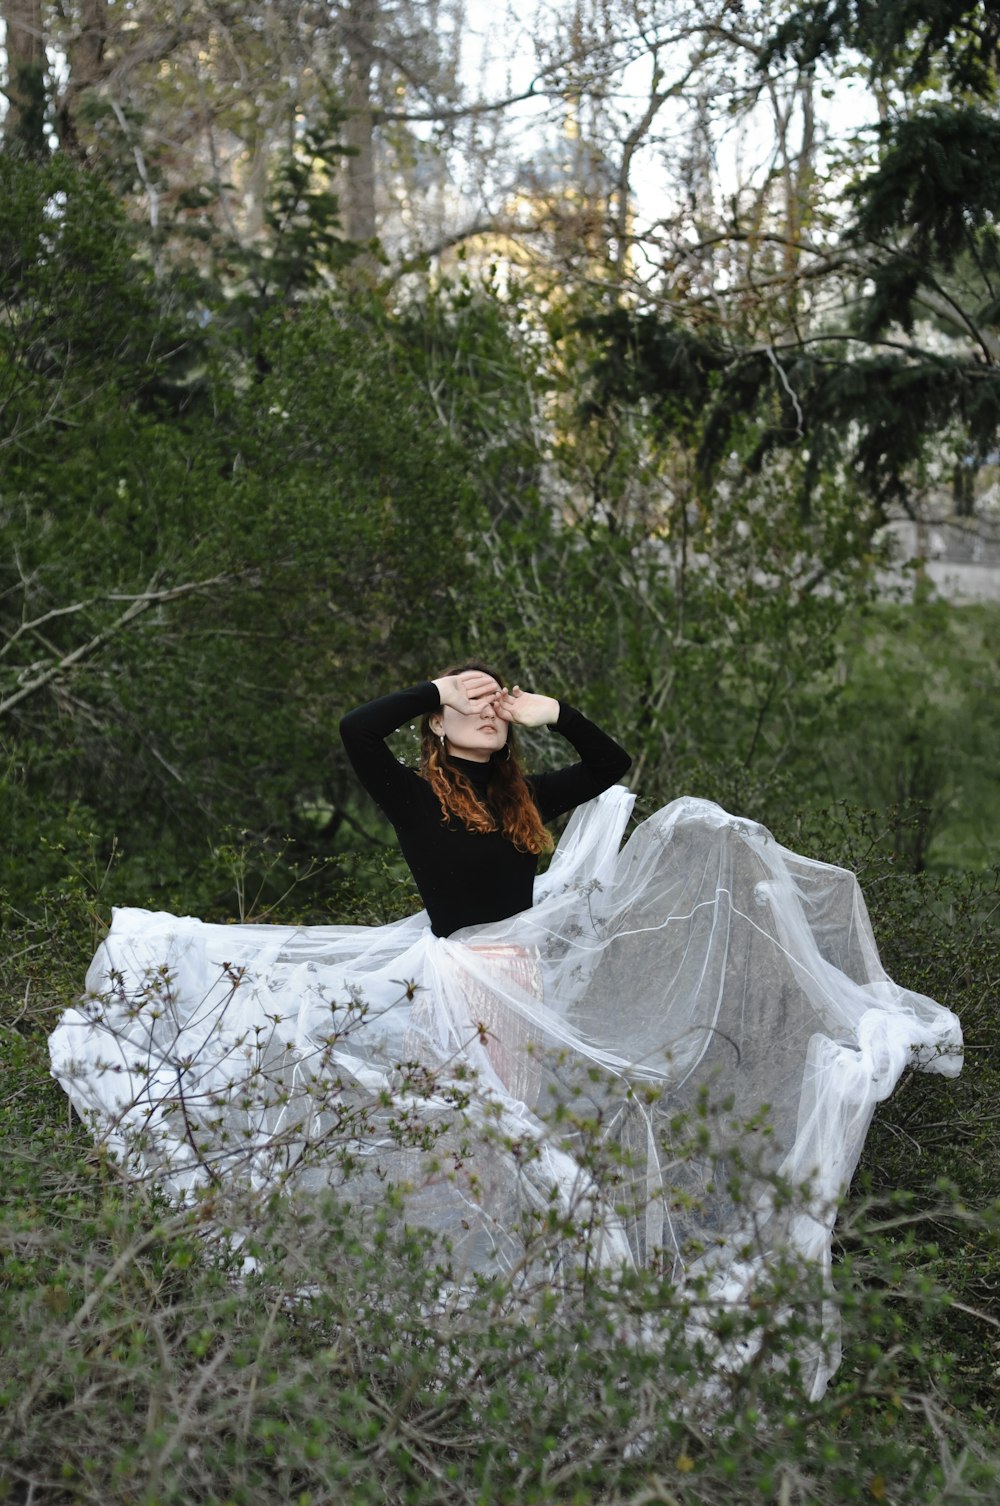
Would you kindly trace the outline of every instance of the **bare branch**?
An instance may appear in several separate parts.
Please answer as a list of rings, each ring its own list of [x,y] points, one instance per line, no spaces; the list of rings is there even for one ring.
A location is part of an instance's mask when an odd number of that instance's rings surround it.
[[[109,103],[122,132],[131,148],[139,176],[146,191],[149,208],[150,229],[155,235],[159,220],[159,195],[149,175],[144,156],[140,144],[133,138],[121,107],[115,98],[109,96]]]
[[[62,674],[93,655],[109,641],[152,606],[164,604],[192,594],[207,592],[228,582],[232,577],[222,574],[209,579],[160,590],[150,589],[135,595],[107,595],[106,601],[126,601],[130,604],[115,620],[76,648],[42,668],[35,664],[26,671],[33,676],[0,701],[0,715],[7,713],[30,696],[49,685]],[[79,610],[93,603],[80,603]]]
[[[8,635],[7,641],[0,649],[0,659],[27,633],[38,633],[45,624],[57,618],[75,614],[87,609],[95,604],[100,598],[92,598],[86,601],[79,602],[63,607],[52,608],[41,616],[29,621],[23,621],[14,632]]]

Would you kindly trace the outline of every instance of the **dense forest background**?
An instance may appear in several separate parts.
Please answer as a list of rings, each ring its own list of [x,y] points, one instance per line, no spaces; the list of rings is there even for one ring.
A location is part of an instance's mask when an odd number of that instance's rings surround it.
[[[1000,829],[1000,607],[939,599],[920,561],[893,557],[893,521],[947,521],[988,550],[1000,520],[1000,18],[994,5],[563,0],[495,15],[456,0],[345,0],[324,5],[1,0],[7,53],[0,179],[0,1046],[0,1126],[8,1167],[0,1440],[8,1499],[23,1501],[787,1502],[996,1500],[996,1380],[1000,1357],[997,834]],[[958,1084],[912,1078],[878,1118],[838,1234],[846,1361],[824,1404],[807,1405],[782,1367],[745,1376],[712,1429],[675,1388],[693,1363],[668,1346],[648,1374],[609,1341],[589,1370],[570,1322],[541,1340],[487,1315],[462,1329],[447,1397],[415,1315],[430,1299],[412,1234],[364,1251],[330,1212],[324,1247],[348,1292],[384,1295],[301,1317],[274,1272],[238,1295],[197,1235],[94,1155],[46,1075],[46,1031],[77,992],[113,905],[135,904],[216,918],[378,922],[417,908],[412,886],[372,805],[357,790],[334,733],[343,709],[472,653],[494,660],[509,679],[573,699],[631,748],[639,817],[681,792],[705,795],[768,825],[790,847],[854,867],[863,881],[889,973],[960,1012],[970,1051]],[[536,765],[559,752],[538,738]]]

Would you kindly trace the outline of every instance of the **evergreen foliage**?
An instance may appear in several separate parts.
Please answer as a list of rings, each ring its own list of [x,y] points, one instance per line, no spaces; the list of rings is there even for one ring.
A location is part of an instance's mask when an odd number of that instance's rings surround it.
[[[879,351],[848,356],[842,341],[779,348],[731,345],[684,329],[657,314],[617,310],[581,320],[581,329],[596,338],[590,390],[582,409],[585,418],[607,413],[611,404],[640,402],[650,408],[663,432],[691,434],[706,487],[714,486],[736,446],[749,469],[757,471],[769,456],[803,454],[801,506],[810,509],[817,480],[838,470],[860,484],[876,504],[867,527],[883,522],[888,503],[905,499],[926,452],[960,432],[976,456],[990,454],[1000,435],[1000,376],[994,368],[957,354]],[[873,276],[874,290],[861,318],[858,338],[872,339],[892,321],[910,321],[922,276],[917,260],[907,257],[883,264]]]
[[[794,50],[806,64],[838,54],[845,49],[856,48],[880,74],[901,73],[910,87],[918,87],[938,78],[956,95],[975,95],[988,100],[997,87],[997,64],[1000,51],[1000,22],[993,4],[966,0],[902,0],[823,0],[819,3],[798,7],[776,32],[771,45],[771,55]]]
[[[914,262],[950,270],[960,255],[976,247],[985,275],[997,271],[996,218],[1000,195],[1000,123],[977,109],[949,104],[931,104],[912,116],[881,129],[887,146],[875,170],[852,190],[859,204],[856,232],[861,242],[879,241],[893,235],[901,235]],[[995,233],[983,236],[987,228]]]

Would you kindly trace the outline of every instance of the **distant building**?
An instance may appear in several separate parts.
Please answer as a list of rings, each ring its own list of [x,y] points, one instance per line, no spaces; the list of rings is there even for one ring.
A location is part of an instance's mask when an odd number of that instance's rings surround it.
[[[884,531],[891,541],[894,563],[886,578],[886,587],[905,590],[917,581],[932,585],[943,598],[957,602],[1000,602],[1000,455],[991,455],[983,462],[971,462],[957,470],[950,493],[939,487],[920,498],[911,515],[895,517]]]

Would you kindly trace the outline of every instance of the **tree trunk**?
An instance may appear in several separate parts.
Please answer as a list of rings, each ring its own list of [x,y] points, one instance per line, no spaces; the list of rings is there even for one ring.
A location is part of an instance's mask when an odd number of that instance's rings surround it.
[[[373,81],[376,26],[378,15],[378,0],[351,0],[345,23],[345,48],[348,59],[346,102],[345,142],[351,152],[345,159],[344,230],[348,239],[365,244],[374,241],[377,232]],[[372,270],[377,265],[375,257],[358,259],[371,262]]]
[[[811,214],[814,200],[816,138],[814,79],[812,73],[807,71],[802,74],[795,92],[802,114],[802,130],[800,150],[794,163],[786,157],[787,166],[786,187],[785,269],[789,276],[790,298],[794,309],[795,297],[792,290],[801,257],[801,240]]]
[[[78,126],[78,113],[81,101],[86,92],[99,84],[105,75],[104,56],[108,38],[108,0],[79,0],[79,29],[67,40],[66,48],[69,65],[69,79],[57,105],[57,124],[61,147],[66,151],[82,155],[84,151]]]
[[[3,15],[6,28],[7,79],[4,91],[9,102],[4,127],[4,143],[36,156],[43,156],[46,151],[45,126],[45,69],[46,59],[41,0],[3,0]]]

